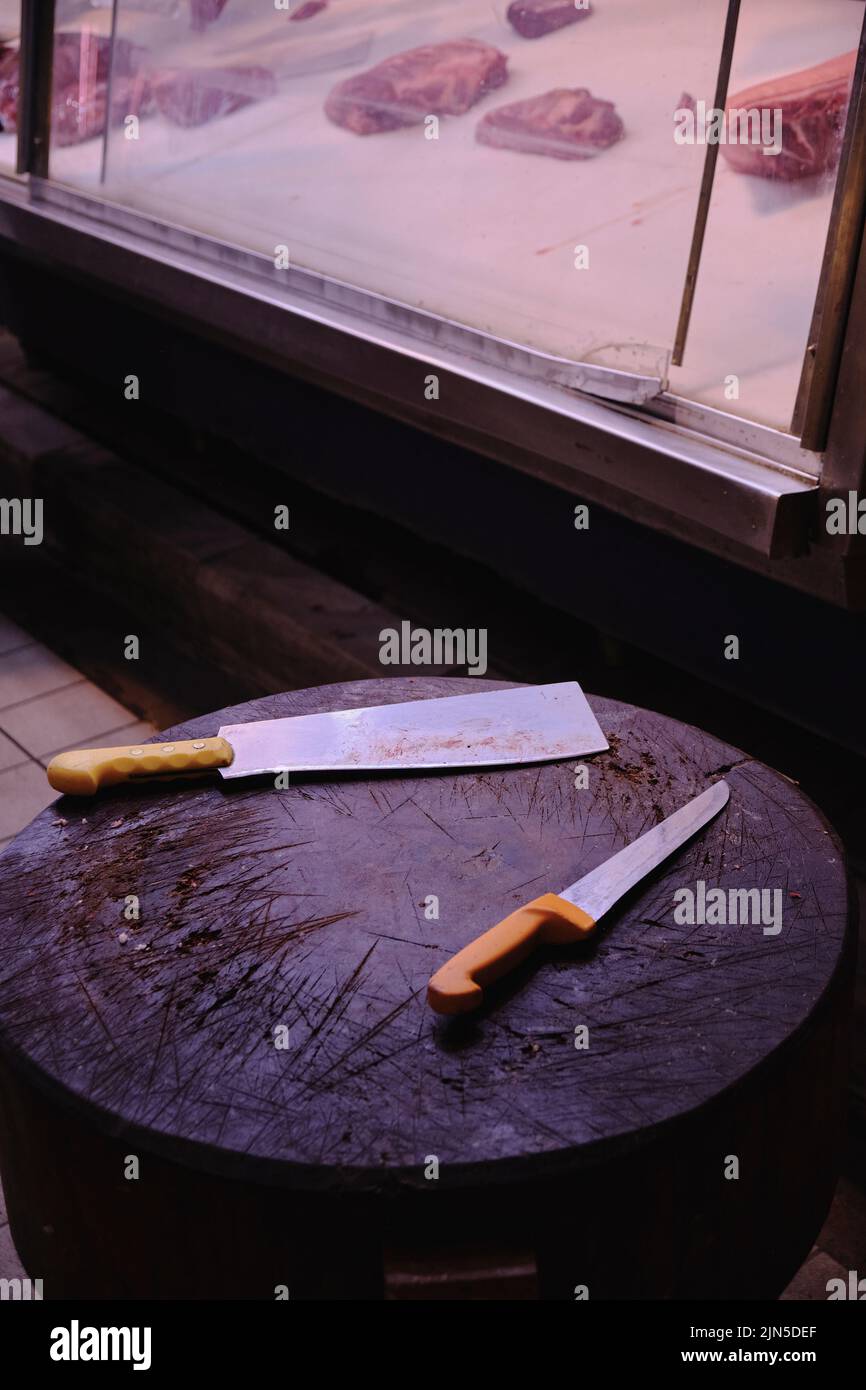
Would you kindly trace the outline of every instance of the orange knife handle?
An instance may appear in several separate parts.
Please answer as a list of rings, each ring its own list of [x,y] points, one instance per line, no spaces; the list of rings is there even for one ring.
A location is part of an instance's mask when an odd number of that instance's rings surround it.
[[[428,985],[428,1002],[437,1013],[453,1015],[472,1011],[482,1003],[484,987],[516,967],[540,944],[571,944],[589,935],[595,929],[595,921],[582,909],[553,893],[547,893],[516,910],[453,956],[431,978]]]

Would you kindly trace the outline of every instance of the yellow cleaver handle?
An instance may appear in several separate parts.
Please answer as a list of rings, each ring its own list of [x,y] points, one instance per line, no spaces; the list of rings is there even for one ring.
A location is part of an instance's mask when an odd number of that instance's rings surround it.
[[[591,934],[596,924],[590,915],[554,893],[546,893],[512,913],[452,957],[431,978],[428,985],[428,1002],[437,1013],[451,1015],[469,1012],[481,1005],[484,987],[511,970],[541,944],[572,944]]]
[[[47,774],[51,786],[61,792],[72,795],[93,795],[99,788],[131,780],[162,779],[198,774],[231,764],[234,755],[231,745],[221,737],[97,749],[74,750],[57,755],[48,763]]]

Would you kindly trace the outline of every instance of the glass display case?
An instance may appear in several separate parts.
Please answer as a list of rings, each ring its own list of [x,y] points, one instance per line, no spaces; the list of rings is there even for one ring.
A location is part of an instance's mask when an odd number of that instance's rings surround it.
[[[863,223],[862,0],[493,0],[98,0],[25,3],[20,53],[16,4],[0,9],[0,170],[12,175],[3,185],[4,234],[42,255],[62,233],[70,261],[122,286],[136,260],[137,293],[175,305],[238,342],[450,437],[460,437],[696,542],[801,561],[785,578],[812,588],[820,489],[859,486],[866,427],[845,377],[857,366]],[[448,393],[428,380],[448,372]],[[832,563],[857,554],[847,541]]]
[[[4,93],[0,105],[0,173],[11,174],[15,172],[17,161],[16,123],[13,113],[17,111],[18,97],[17,74],[21,24],[21,11],[20,0],[0,0],[0,89]]]

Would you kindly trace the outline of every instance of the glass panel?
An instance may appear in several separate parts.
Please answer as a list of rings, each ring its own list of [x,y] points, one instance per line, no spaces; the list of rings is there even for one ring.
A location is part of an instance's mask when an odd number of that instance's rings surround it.
[[[162,5],[119,0],[117,24],[128,109],[123,123],[116,101],[103,185],[95,152],[83,145],[54,150],[53,175],[130,206],[274,257],[286,246],[292,262],[550,354],[663,374],[673,339],[704,152],[672,140],[673,114],[682,88],[704,92],[715,83],[726,0],[579,0],[459,0],[208,0]],[[397,54],[433,45],[399,64],[365,75]],[[132,69],[149,83],[144,98],[129,81]]]
[[[739,110],[761,110],[774,120],[767,130],[772,148],[776,111],[782,111],[780,155],[764,155],[761,149],[721,146],[691,325],[682,367],[671,371],[671,390],[694,400],[784,430],[789,429],[808,338],[832,204],[841,127],[864,13],[863,0],[743,0],[728,102]],[[844,60],[813,72],[813,68],[840,57]]]
[[[115,6],[59,0],[58,23],[65,48],[66,97],[58,101],[51,169],[56,178],[143,212],[352,284],[556,356],[664,376],[677,320],[706,148],[696,116],[712,104],[728,0],[551,0],[196,0],[116,0]],[[834,156],[846,98],[838,69],[800,79],[792,74],[855,49],[863,16],[864,0],[743,0],[731,87],[773,120],[781,112],[782,154],[722,145],[684,364],[670,373],[670,389],[688,398],[783,430],[789,427],[816,292],[835,179]],[[114,26],[110,127],[103,148],[107,47]],[[681,139],[683,113],[693,115],[692,138]]]
[[[138,73],[149,63],[149,50],[126,39],[121,29],[119,6],[114,0],[56,0],[52,94],[50,176],[91,191],[104,192],[106,115],[110,102],[113,125],[121,131],[127,115],[142,112],[150,94],[147,79]],[[139,22],[145,26],[167,19],[188,7],[177,0],[140,0],[134,11]]]
[[[11,174],[15,172],[17,156],[18,59],[18,48],[20,32],[20,0],[0,0],[0,174]]]

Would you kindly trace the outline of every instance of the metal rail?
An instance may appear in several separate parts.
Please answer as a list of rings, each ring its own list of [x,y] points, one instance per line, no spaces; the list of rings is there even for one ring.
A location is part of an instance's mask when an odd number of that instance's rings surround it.
[[[691,317],[709,213],[719,149],[718,142],[707,143],[703,173],[684,288],[671,360],[673,366],[681,366]],[[729,0],[714,102],[715,110],[726,109],[728,90],[739,19],[740,0]]]
[[[48,172],[50,135],[55,7],[55,0],[22,0],[21,17],[21,60],[17,160],[16,169],[19,174],[33,174],[44,178]]]
[[[801,436],[802,448],[820,452],[826,447],[852,293],[866,222],[866,9],[853,79],[844,141],[813,316],[792,420],[792,432]]]

